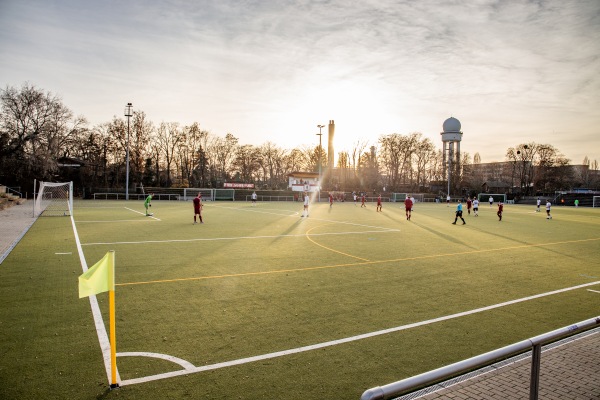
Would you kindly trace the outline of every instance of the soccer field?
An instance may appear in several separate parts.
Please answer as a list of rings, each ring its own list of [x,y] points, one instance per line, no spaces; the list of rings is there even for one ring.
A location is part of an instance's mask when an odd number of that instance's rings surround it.
[[[554,207],[550,221],[533,206],[505,205],[503,221],[497,221],[496,208],[483,204],[477,217],[463,213],[467,225],[452,225],[456,205],[416,203],[411,221],[406,221],[403,203],[384,203],[382,212],[376,212],[373,202],[362,208],[351,203],[312,203],[309,218],[302,218],[302,203],[208,202],[203,209],[204,224],[194,225],[192,202],[153,201],[153,217],[145,217],[142,202],[134,201],[76,201],[73,222],[67,217],[40,218],[0,267],[0,353],[0,398],[38,399],[133,398],[281,399],[360,398],[364,390],[448,364],[600,314],[600,212],[596,209]],[[109,392],[102,346],[102,329],[97,329],[93,319],[94,301],[78,298],[77,278],[82,272],[82,255],[89,267],[113,249],[116,255],[117,364],[122,387]],[[108,331],[108,295],[103,293],[97,296],[99,313]]]

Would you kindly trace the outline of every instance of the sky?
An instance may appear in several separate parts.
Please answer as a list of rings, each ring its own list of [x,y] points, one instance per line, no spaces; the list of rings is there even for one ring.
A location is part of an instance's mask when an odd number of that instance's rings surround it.
[[[504,161],[507,148],[523,143],[552,144],[576,165],[586,157],[600,161],[600,0],[462,0],[319,0],[202,0],[123,1],[107,0],[0,0],[0,87],[20,87],[26,82],[60,97],[75,114],[86,117],[92,126],[123,116],[128,101],[157,125],[162,122],[199,123],[201,128],[220,138],[231,132],[243,144],[260,145],[269,141],[285,149],[319,145],[318,127],[335,120],[335,151],[350,150],[359,142],[375,145],[381,135],[421,133],[440,148],[443,121],[453,116],[462,123],[461,151],[480,155],[482,162]],[[322,140],[326,149],[328,127],[324,127]]]

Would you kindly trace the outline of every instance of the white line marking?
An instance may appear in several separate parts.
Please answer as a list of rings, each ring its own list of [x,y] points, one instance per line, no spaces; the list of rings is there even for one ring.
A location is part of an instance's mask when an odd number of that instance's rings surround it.
[[[161,220],[157,218],[152,215],[147,215],[139,211],[126,207],[123,207],[128,210],[142,215],[145,216],[149,217],[156,220],[160,221]]]
[[[178,239],[171,240],[139,241],[117,242],[95,242],[82,244],[82,246],[99,245],[137,244],[154,244],[184,242],[211,241],[229,240],[252,239],[270,239],[275,238],[317,236],[342,235],[361,234],[385,233],[400,232],[396,229],[388,229],[390,230],[374,231],[342,232],[313,234],[298,234],[276,235],[253,236],[233,237],[211,238]]]
[[[96,220],[98,221],[88,220],[86,221],[78,220],[77,223],[105,223],[124,222],[153,222],[146,219],[137,219],[135,220]]]
[[[94,321],[104,361],[108,382],[111,383],[111,352],[110,343],[98,304],[96,296],[92,294],[89,298]],[[82,269],[84,273],[88,270],[88,267],[81,246],[73,216],[71,215],[71,220],[76,243]],[[120,382],[120,376],[117,368],[116,374],[117,382]]]
[[[70,255],[73,253],[71,252],[64,252],[60,253],[55,253],[55,255]]]
[[[599,291],[588,289],[588,291],[598,293],[600,293],[600,291]]]
[[[318,221],[335,223],[351,225],[364,227],[389,230],[391,228],[387,228],[362,224],[352,222],[333,220],[322,219],[316,218],[310,218],[311,221]],[[289,217],[296,217],[300,213],[296,211],[293,215],[285,214],[274,213],[263,211],[259,211],[254,209],[250,209],[233,207],[216,206],[216,208],[227,209],[242,211],[255,212],[268,214],[279,215]],[[395,231],[400,231],[397,229],[391,229]]]
[[[122,386],[141,383],[194,373],[212,370],[264,360],[305,352],[351,342],[400,331],[457,318],[498,308],[544,297],[586,287],[600,284],[600,280],[595,282],[589,283],[526,297],[497,304],[463,312],[419,322],[386,329],[363,334],[341,339],[281,351],[208,365],[199,367],[149,376],[125,380],[120,383]]]
[[[185,360],[172,356],[163,354],[146,352],[124,352],[120,353],[116,353],[118,357],[127,357],[127,356],[131,357],[135,356],[157,358],[173,362],[180,365],[187,370],[192,370],[196,368],[193,364]]]

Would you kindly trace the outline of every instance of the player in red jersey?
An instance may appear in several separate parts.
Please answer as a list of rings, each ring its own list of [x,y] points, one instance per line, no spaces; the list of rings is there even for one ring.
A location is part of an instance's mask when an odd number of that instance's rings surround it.
[[[194,211],[194,224],[197,224],[197,220],[196,215],[198,215],[200,223],[203,223],[203,221],[201,213],[202,207],[203,207],[201,199],[202,198],[201,193],[197,193],[199,194],[193,199]]]
[[[470,215],[471,211],[472,203],[471,197],[469,196],[466,201],[468,214]]]
[[[334,199],[334,197],[332,193],[330,191],[329,195],[329,199],[330,207],[332,207]]]
[[[413,203],[409,195],[408,194],[404,202],[405,204],[406,219],[410,221],[411,217],[411,214]]]
[[[499,222],[500,221],[502,220],[503,210],[503,205],[504,205],[502,201],[499,201],[498,205],[498,209],[497,214],[499,218]]]
[[[376,211],[378,212],[382,211],[382,201],[381,194],[379,194],[377,198],[377,204]]]
[[[366,200],[366,196],[364,192],[361,196],[361,208],[364,207],[366,208],[366,203],[365,205]]]

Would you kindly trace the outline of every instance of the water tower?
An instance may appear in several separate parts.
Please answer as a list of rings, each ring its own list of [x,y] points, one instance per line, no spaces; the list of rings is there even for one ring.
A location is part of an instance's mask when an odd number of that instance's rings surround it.
[[[453,117],[449,117],[443,124],[443,132],[441,133],[443,145],[443,163],[445,175],[447,172],[448,188],[448,194],[451,194],[451,186],[452,178],[457,179],[460,175],[460,163],[461,159],[460,154],[460,143],[462,139],[461,125],[459,120]]]

